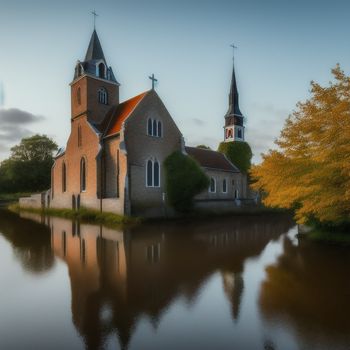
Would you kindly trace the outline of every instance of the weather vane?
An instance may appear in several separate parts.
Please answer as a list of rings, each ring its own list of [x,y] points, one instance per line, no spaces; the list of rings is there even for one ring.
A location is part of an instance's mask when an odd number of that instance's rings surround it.
[[[95,10],[90,13],[94,16],[94,30],[95,28],[96,22],[96,18],[98,15]]]

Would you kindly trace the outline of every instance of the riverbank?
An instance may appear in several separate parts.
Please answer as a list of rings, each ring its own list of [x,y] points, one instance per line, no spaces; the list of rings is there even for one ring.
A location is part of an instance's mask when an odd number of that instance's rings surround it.
[[[350,231],[340,231],[332,230],[334,231],[329,231],[322,229],[312,229],[308,232],[298,233],[297,237],[302,240],[305,240],[323,244],[343,246],[350,247]]]
[[[31,194],[27,193],[0,193],[0,207],[8,206],[9,204],[13,203],[18,202],[19,198],[28,196]]]
[[[8,206],[8,209],[16,213],[25,212],[33,213],[42,215],[60,217],[69,219],[74,220],[78,220],[89,223],[100,224],[111,227],[124,225],[129,224],[136,224],[140,222],[140,219],[116,214],[107,212],[100,212],[100,211],[83,208],[79,210],[65,209],[45,208],[47,209],[31,208],[26,208],[20,207],[17,203],[12,205]]]

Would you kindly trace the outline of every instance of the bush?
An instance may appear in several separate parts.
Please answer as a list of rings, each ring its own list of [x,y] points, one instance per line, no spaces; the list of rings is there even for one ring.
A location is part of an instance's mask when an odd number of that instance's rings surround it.
[[[251,166],[252,151],[248,143],[239,141],[235,141],[233,142],[222,142],[219,146],[218,151],[226,155],[229,160],[237,167],[238,167],[240,171],[247,174]]]
[[[190,211],[193,207],[193,197],[209,187],[209,180],[196,161],[190,157],[183,154],[179,151],[177,151],[168,156],[164,163],[166,176],[166,185],[167,199],[170,205],[177,211],[182,212]]]

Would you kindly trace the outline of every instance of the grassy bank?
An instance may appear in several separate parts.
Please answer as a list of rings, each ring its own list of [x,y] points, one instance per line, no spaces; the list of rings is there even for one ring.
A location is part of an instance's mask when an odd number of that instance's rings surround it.
[[[19,213],[20,212],[26,212],[38,214],[43,215],[59,217],[65,218],[73,220],[78,220],[84,222],[96,224],[100,224],[111,227],[115,226],[119,226],[127,224],[134,224],[139,223],[140,219],[125,216],[107,212],[102,212],[95,210],[83,208],[79,210],[63,209],[48,208],[44,209],[32,208],[26,208],[20,207],[17,203],[8,207],[9,210]]]
[[[328,231],[320,229],[314,229],[307,233],[304,233],[298,234],[298,238],[299,238],[319,243],[337,245],[342,246],[346,246],[350,247],[350,231],[346,232],[347,231]]]
[[[21,197],[26,197],[31,195],[31,193],[0,193],[0,201],[3,202],[8,202],[8,203],[12,202],[16,202]]]

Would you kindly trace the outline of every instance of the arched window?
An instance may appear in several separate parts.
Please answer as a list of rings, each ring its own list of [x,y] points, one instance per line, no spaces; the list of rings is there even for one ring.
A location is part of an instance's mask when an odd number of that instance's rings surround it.
[[[98,76],[102,78],[105,78],[105,67],[104,63],[101,62],[98,66]]]
[[[105,88],[100,88],[98,91],[98,101],[99,103],[107,105],[108,103],[108,94]]]
[[[235,199],[238,199],[239,197],[239,192],[237,188],[235,191]]]
[[[150,160],[147,161],[146,179],[147,187],[152,187],[153,185],[153,162]]]
[[[237,136],[238,138],[242,138],[242,131],[243,130],[239,129],[237,131]]]
[[[81,147],[82,145],[82,134],[81,127],[82,126],[78,125],[78,147]]]
[[[63,162],[62,167],[62,192],[66,192],[67,184],[66,170],[66,166],[65,162]]]
[[[155,161],[153,165],[154,177],[154,187],[159,187],[160,183],[160,169],[158,161]]]
[[[146,166],[146,186],[149,187],[160,187],[160,166],[158,161],[156,160],[148,160]]]
[[[86,163],[85,158],[81,158],[80,167],[80,182],[81,192],[87,191],[86,190]]]
[[[152,134],[153,136],[157,136],[157,121],[155,120],[153,120],[153,130]]]
[[[158,125],[157,134],[158,137],[162,137],[162,125],[161,121],[158,121]]]
[[[227,180],[225,179],[223,179],[222,187],[222,191],[223,193],[227,193]]]
[[[210,183],[209,192],[214,193],[216,192],[216,182],[214,178],[210,178]]]
[[[76,95],[78,105],[81,105],[81,89],[82,88],[78,87]]]
[[[153,136],[153,134],[152,130],[153,124],[152,119],[148,119],[147,129],[148,135]]]

